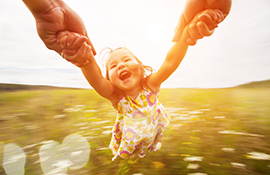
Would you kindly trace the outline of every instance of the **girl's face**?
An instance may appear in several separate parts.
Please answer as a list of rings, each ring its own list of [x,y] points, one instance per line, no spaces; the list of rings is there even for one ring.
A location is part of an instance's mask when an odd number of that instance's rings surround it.
[[[142,76],[141,65],[137,60],[131,53],[129,50],[125,49],[119,49],[112,52],[109,57],[106,65],[108,72],[108,76],[113,85],[122,91],[126,92],[131,91],[132,91],[137,88],[141,88],[141,82]]]

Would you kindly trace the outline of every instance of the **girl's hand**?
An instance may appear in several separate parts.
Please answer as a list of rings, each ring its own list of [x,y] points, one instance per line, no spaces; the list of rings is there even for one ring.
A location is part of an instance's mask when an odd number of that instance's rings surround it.
[[[81,54],[79,55],[77,54],[78,52],[79,51],[84,53],[85,52],[83,45],[89,45],[86,47],[91,47],[90,45],[86,44],[87,38],[84,36],[77,33],[65,31],[62,31],[58,33],[57,38],[57,43],[61,46],[62,50],[61,56],[67,60],[68,61],[74,64],[79,67],[80,67],[84,66],[89,63],[89,60],[85,60],[85,56]]]
[[[81,47],[77,49],[75,54],[68,54],[70,53],[74,53],[73,51],[69,52],[69,50],[64,51],[64,58],[68,61],[79,67],[83,67],[89,64],[91,59],[94,59],[94,56],[91,50],[91,46],[85,42],[81,45]]]
[[[70,50],[74,50],[79,48],[87,39],[86,37],[77,33],[66,31],[62,31],[57,34],[57,44],[60,44],[62,51],[63,49]]]

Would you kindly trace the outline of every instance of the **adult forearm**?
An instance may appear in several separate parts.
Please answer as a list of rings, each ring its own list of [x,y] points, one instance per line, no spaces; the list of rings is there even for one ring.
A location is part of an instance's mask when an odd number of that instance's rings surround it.
[[[185,7],[181,16],[184,16],[185,22],[187,24],[192,20],[197,13],[207,9],[218,9],[222,11],[225,15],[228,15],[230,11],[231,7],[232,0],[187,0]]]
[[[185,7],[183,11],[180,16],[180,18],[176,27],[174,36],[172,41],[175,42],[179,40],[184,29],[186,25],[190,24],[190,23],[195,16],[200,12],[207,9],[219,9],[223,14],[225,18],[229,13],[231,8],[231,6],[232,0],[187,0]],[[194,45],[196,42],[195,43],[193,42],[194,43],[189,43],[190,45]],[[196,38],[192,38],[195,39],[196,41]]]
[[[34,16],[37,14],[44,13],[45,13],[56,7],[59,7],[64,5],[65,3],[61,0],[23,0],[24,3]]]
[[[110,100],[110,96],[111,97],[113,93],[113,89],[112,85],[109,80],[105,79],[102,75],[102,73],[97,63],[96,62],[94,57],[93,56],[91,60],[90,58],[90,62],[88,65],[81,67],[81,70],[88,82],[94,89],[98,94],[105,98]]]
[[[208,0],[209,2],[210,3],[206,3],[206,5],[205,9],[218,9],[222,11],[225,15],[228,15],[230,11],[232,2],[232,0]]]
[[[160,69],[162,71],[158,71],[160,84],[164,81],[175,71],[182,61],[188,49],[188,45],[186,42],[187,36],[188,38],[187,27],[185,27],[184,31],[182,34],[182,36],[179,41],[173,43],[172,47],[171,47],[166,56],[165,60],[162,65]]]

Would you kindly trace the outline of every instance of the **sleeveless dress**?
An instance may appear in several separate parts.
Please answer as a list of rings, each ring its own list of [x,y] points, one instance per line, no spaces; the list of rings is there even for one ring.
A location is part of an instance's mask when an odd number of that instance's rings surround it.
[[[141,91],[136,99],[134,100],[129,96],[125,96],[121,98],[115,108],[117,111],[117,116],[115,124],[113,128],[111,141],[109,147],[111,149],[114,156],[113,161],[119,156],[123,158],[132,158],[136,156],[143,157],[146,155],[146,150],[151,151],[160,149],[161,144],[164,130],[169,123],[170,117],[165,110],[163,106],[158,99],[158,94],[151,91],[145,87]]]

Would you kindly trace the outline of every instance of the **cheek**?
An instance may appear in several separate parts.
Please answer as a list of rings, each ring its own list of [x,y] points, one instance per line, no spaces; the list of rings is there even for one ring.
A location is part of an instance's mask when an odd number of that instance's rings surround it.
[[[108,73],[109,80],[111,81],[115,79],[116,77],[116,72],[114,70],[110,70]]]
[[[138,72],[140,70],[141,66],[137,63],[135,64],[130,64],[129,67],[132,71]]]
[[[143,70],[142,66],[137,64],[136,66],[135,64],[132,68],[133,72],[137,75],[142,75],[143,73],[142,69]]]

